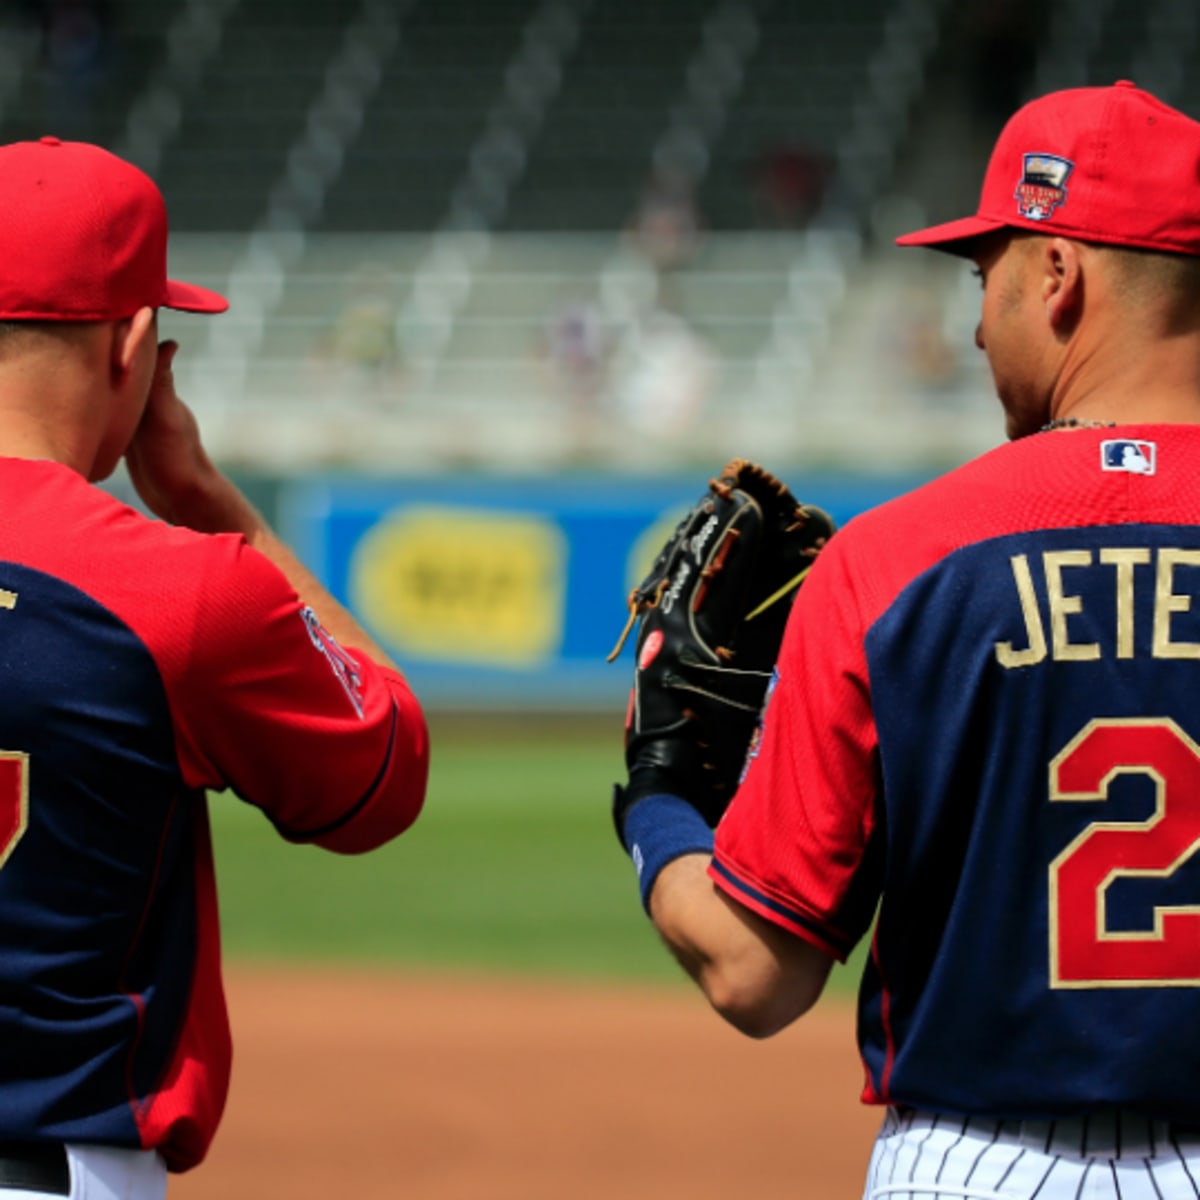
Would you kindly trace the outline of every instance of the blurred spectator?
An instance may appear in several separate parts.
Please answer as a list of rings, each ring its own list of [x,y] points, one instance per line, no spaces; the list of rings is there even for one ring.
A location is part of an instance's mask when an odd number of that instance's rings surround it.
[[[546,317],[537,348],[539,361],[545,369],[548,390],[555,402],[565,406],[564,419],[568,427],[571,446],[577,455],[587,456],[595,447],[600,436],[605,415],[602,411],[613,347],[612,331],[599,304],[587,297],[575,296],[565,300]]]
[[[335,358],[367,375],[375,375],[394,365],[396,354],[395,318],[391,306],[383,296],[367,294],[356,298],[346,305],[337,316],[332,331],[331,347]]]
[[[548,316],[544,327],[541,354],[549,369],[555,393],[566,397],[575,410],[592,409],[603,387],[612,344],[610,332],[598,304],[584,297],[575,297],[568,300]]]
[[[902,359],[907,378],[919,391],[929,394],[940,393],[955,386],[959,380],[961,363],[959,354],[946,337],[941,306],[938,295],[928,289],[913,290],[907,295],[900,324],[902,343]]]
[[[692,427],[715,383],[718,359],[706,339],[681,316],[661,307],[654,307],[629,329],[620,346],[614,370],[614,399],[623,418],[632,431],[657,439],[679,437]]]
[[[347,388],[352,389],[354,397],[384,407],[394,406],[400,396],[402,358],[398,344],[396,308],[391,282],[383,272],[364,267],[353,274],[348,282],[350,294],[313,347],[313,354],[318,365],[333,371],[335,390],[344,394]]]
[[[639,251],[658,272],[667,273],[687,266],[694,258],[700,242],[702,222],[695,195],[694,182],[689,172],[679,168],[661,167],[654,170],[643,187],[634,213],[629,224],[629,232]]]
[[[795,229],[804,227],[820,206],[830,175],[830,164],[821,155],[798,143],[776,146],[762,154],[752,165],[752,179],[758,223],[763,227],[775,229]]]

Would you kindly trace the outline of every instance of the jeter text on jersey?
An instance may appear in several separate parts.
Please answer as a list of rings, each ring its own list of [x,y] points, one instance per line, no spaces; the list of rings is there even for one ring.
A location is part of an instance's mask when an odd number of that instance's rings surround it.
[[[1055,661],[1095,661],[1103,657],[1134,658],[1135,647],[1160,659],[1200,659],[1200,642],[1180,640],[1172,624],[1178,616],[1192,610],[1193,593],[1180,589],[1190,573],[1180,569],[1200,567],[1200,549],[1120,546],[1091,549],[1048,550],[1040,554],[1044,595],[1040,597],[1027,554],[1012,555],[1009,561],[1024,626],[1024,638],[995,642],[995,658],[1005,669],[1035,665],[1049,658]],[[1083,625],[1086,597],[1104,596],[1104,605],[1114,616],[1110,638],[1103,640],[1073,640],[1073,625]],[[1153,573],[1154,589],[1153,602],[1135,605],[1135,582],[1144,579],[1146,570]],[[1145,635],[1135,638],[1135,627],[1148,625]],[[1042,614],[1049,614],[1048,630]],[[1200,577],[1193,577],[1199,589]]]

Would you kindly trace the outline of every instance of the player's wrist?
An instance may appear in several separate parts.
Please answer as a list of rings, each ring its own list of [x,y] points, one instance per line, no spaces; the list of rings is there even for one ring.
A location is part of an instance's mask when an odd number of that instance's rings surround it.
[[[713,832],[700,812],[684,798],[669,792],[639,792],[633,800],[627,800],[626,790],[618,786],[614,795],[614,813],[620,838],[635,867],[643,906],[648,914],[652,889],[661,871],[671,862],[685,855],[695,853],[712,854]]]

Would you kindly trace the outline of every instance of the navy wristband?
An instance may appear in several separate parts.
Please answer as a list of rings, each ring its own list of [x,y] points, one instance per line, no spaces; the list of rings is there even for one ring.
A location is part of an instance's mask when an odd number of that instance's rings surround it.
[[[637,872],[643,907],[649,912],[649,896],[657,876],[666,865],[675,859],[690,853],[712,853],[714,841],[713,832],[698,811],[682,798],[666,793],[655,793],[638,800],[625,815],[623,825],[623,841]]]

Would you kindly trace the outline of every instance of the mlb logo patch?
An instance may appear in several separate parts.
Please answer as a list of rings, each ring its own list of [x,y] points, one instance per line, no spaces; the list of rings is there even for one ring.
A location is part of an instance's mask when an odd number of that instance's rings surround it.
[[[1144,475],[1151,475],[1155,473],[1157,447],[1155,442],[1133,439],[1115,439],[1102,441],[1100,449],[1102,470],[1115,471]]]

